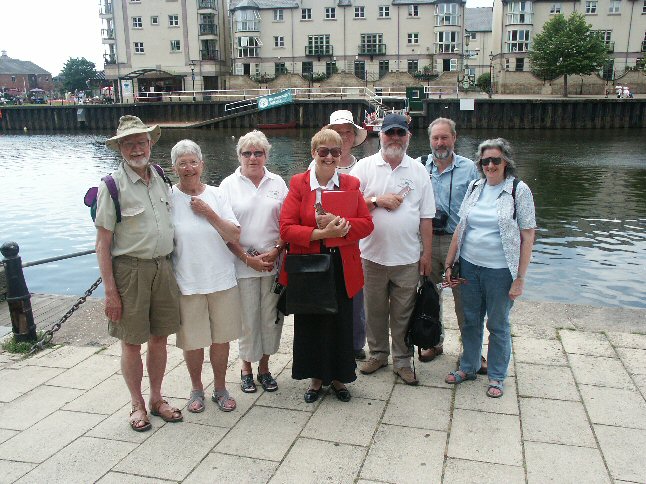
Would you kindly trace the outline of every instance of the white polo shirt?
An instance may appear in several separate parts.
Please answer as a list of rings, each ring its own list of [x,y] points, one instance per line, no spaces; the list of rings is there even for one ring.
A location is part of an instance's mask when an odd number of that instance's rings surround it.
[[[423,165],[405,154],[401,164],[394,169],[383,159],[380,151],[374,155],[361,159],[349,173],[360,180],[360,189],[365,197],[379,196],[390,193],[398,193],[407,185],[412,188],[401,204],[396,210],[390,211],[380,207],[371,211],[375,229],[369,236],[360,241],[361,257],[382,265],[391,266],[411,264],[419,261],[422,248],[419,233],[420,219],[425,218],[433,219],[436,209],[432,186],[428,173]]]
[[[283,179],[279,176],[270,172],[265,167],[265,173],[258,187],[250,180],[241,174],[241,169],[239,166],[235,172],[224,179],[219,186],[224,192],[241,227],[240,244],[245,251],[252,247],[261,253],[265,252],[273,248],[279,238],[279,217],[283,201],[287,195],[288,189]],[[247,266],[240,259],[236,258],[235,263],[237,278],[243,278],[265,276],[269,274],[258,272]],[[275,269],[271,274],[275,273]]]

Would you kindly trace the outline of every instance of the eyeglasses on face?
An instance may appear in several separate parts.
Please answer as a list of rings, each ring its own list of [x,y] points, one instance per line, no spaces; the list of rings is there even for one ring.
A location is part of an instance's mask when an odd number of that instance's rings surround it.
[[[135,148],[141,149],[145,149],[148,145],[149,144],[149,140],[145,140],[147,141],[129,141],[121,142],[120,145],[124,148],[129,151],[133,150]]]
[[[239,153],[245,158],[251,158],[252,155],[257,158],[263,157],[265,154],[265,152],[260,150],[256,150],[258,151],[246,151]]]
[[[178,168],[183,169],[187,168],[189,166],[193,168],[195,168],[200,165],[200,161],[198,160],[192,160],[188,161],[182,161],[177,164]]]
[[[408,132],[408,131],[402,128],[394,128],[384,132],[388,136],[392,136],[405,137]]]
[[[335,158],[340,156],[341,154],[341,149],[339,148],[333,148],[321,147],[316,149],[316,151],[319,157],[324,158],[328,156],[330,154]]]
[[[486,158],[481,158],[480,161],[481,166],[487,166],[491,163],[494,163],[495,166],[500,165],[503,160],[501,157],[488,157]]]

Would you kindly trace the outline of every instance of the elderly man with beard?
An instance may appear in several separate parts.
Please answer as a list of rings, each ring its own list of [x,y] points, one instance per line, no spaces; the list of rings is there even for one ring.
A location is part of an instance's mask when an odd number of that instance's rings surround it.
[[[408,385],[417,385],[418,381],[411,369],[412,352],[404,341],[409,319],[413,309],[420,275],[431,275],[432,229],[432,219],[435,214],[435,204],[432,185],[424,167],[406,154],[411,134],[405,116],[392,113],[385,117],[380,134],[381,150],[374,155],[360,160],[350,174],[360,179],[360,188],[373,217],[374,229],[373,233],[359,242],[365,281],[364,292],[366,315],[367,337],[371,357],[360,366],[362,374],[370,374],[387,365],[390,352],[389,343],[389,328],[392,340],[393,371]]]
[[[179,328],[179,292],[170,261],[174,233],[170,210],[170,191],[164,180],[150,164],[151,147],[160,137],[159,126],[146,127],[138,117],[128,115],[120,118],[116,135],[106,141],[106,146],[119,152],[124,160],[112,175],[118,189],[121,221],[118,221],[115,204],[104,181],[99,186],[95,224],[97,228],[96,250],[99,266],[105,289],[105,313],[109,320],[109,334],[121,340],[121,370],[130,394],[132,406],[129,423],[133,431],[142,432],[151,428],[142,392],[143,366],[141,355],[141,344],[148,342],[146,360],[150,384],[150,412],[168,422],[182,421],[181,411],[169,405],[162,397],[161,386],[167,359],[166,343],[168,335],[176,333]]]

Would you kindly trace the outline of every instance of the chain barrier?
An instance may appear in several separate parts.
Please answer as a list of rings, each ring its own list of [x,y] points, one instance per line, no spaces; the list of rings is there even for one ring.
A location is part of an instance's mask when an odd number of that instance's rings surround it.
[[[40,340],[35,343],[34,344],[29,352],[25,356],[25,358],[30,356],[39,351],[43,350],[46,345],[50,343],[54,335],[69,318],[87,299],[98,287],[102,283],[102,279],[100,276],[72,306],[61,318],[60,320],[52,325],[50,329],[46,330],[43,334]]]

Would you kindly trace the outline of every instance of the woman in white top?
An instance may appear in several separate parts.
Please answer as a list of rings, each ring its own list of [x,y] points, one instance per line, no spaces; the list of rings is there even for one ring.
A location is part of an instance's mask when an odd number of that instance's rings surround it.
[[[269,369],[269,357],[278,351],[282,331],[283,317],[276,307],[280,295],[274,289],[277,260],[285,246],[279,235],[279,217],[282,204],[288,192],[286,184],[281,177],[270,172],[265,166],[271,147],[266,137],[262,132],[255,130],[239,138],[236,149],[240,165],[235,172],[223,180],[220,187],[226,195],[241,226],[240,241],[229,243],[229,248],[237,257],[235,264],[242,302],[242,335],[239,340],[239,356],[242,361],[241,374],[241,388],[243,392],[252,393],[257,391],[252,370],[252,362],[258,362],[257,379],[265,391],[273,392],[279,388]]]
[[[209,347],[211,364],[214,376],[214,390],[211,398],[223,412],[235,410],[236,403],[226,390],[225,377],[229,351],[229,342],[238,338],[241,332],[240,306],[241,302],[235,274],[234,258],[225,244],[238,241],[240,234],[239,224],[225,196],[220,189],[204,184],[201,180],[204,164],[199,146],[191,140],[182,140],[172,148],[171,157],[173,168],[179,179],[172,192],[172,215],[175,228],[175,246],[172,258],[177,281],[180,291],[180,313],[181,325],[177,335],[177,346],[183,350],[192,385],[188,406],[189,412],[198,413],[204,411],[204,389],[201,377],[205,347]]]

